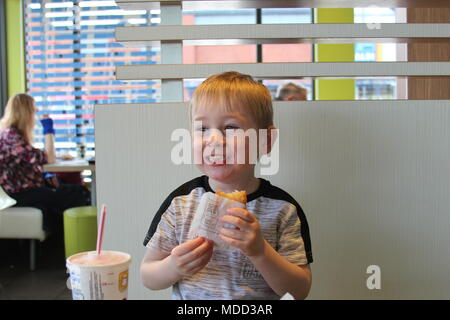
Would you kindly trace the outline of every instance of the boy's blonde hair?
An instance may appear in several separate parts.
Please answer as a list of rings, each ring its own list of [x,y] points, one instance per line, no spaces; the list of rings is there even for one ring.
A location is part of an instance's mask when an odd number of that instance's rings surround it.
[[[9,99],[6,106],[4,115],[0,121],[0,130],[9,127],[15,127],[26,141],[33,144],[33,131],[35,124],[35,103],[34,98],[27,94],[23,93],[18,93],[20,94],[16,94]]]
[[[192,122],[192,113],[196,108],[208,106],[213,107],[225,107],[229,112],[239,108],[243,108],[249,111],[257,125],[261,128],[266,129],[273,124],[273,115],[272,98],[269,90],[262,84],[254,80],[251,76],[234,71],[230,71],[208,77],[195,91],[190,102],[190,117]]]

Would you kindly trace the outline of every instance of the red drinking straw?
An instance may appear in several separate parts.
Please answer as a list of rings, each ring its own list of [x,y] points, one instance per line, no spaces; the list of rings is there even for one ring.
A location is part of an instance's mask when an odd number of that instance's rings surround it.
[[[102,241],[104,226],[106,211],[106,206],[107,205],[103,204],[101,210],[100,224],[98,230],[97,243],[96,247],[97,255],[100,255],[101,251]]]

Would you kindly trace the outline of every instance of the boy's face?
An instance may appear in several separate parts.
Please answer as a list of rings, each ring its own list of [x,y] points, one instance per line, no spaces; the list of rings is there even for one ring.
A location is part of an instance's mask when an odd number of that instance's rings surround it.
[[[246,132],[248,130],[257,132],[257,125],[249,113],[244,108],[237,108],[232,111],[227,111],[226,108],[202,106],[203,107],[194,108],[192,112],[193,151],[200,161],[195,161],[199,170],[210,178],[224,183],[234,181],[240,177],[248,177],[249,174],[253,174],[255,163],[249,160],[249,139],[242,135],[233,134],[240,131]],[[252,141],[253,145],[258,141]]]

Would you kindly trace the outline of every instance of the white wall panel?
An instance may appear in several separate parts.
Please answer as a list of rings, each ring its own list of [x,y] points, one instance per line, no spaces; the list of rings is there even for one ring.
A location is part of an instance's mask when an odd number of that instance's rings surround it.
[[[188,1],[183,1],[183,10],[200,10],[223,9],[227,10],[231,9],[252,8],[292,8],[296,7],[315,8],[342,8],[365,7],[370,7],[374,6],[382,8],[390,8],[399,7],[403,8],[422,7],[428,8],[433,7],[449,7],[448,0],[338,0],[340,1],[332,0],[265,0],[192,0]],[[158,8],[160,4],[160,0],[116,0],[116,3],[124,9],[151,9]],[[174,4],[178,4],[181,0],[166,0],[164,5]]]
[[[340,39],[344,38],[346,42],[393,42],[447,40],[450,36],[450,24],[426,24],[387,23],[380,25],[380,29],[370,29],[365,23],[351,24],[268,24],[210,25],[169,25],[138,27],[120,27],[116,29],[116,41],[121,42],[134,41],[138,42],[147,41],[151,43],[161,41],[182,41],[187,45],[194,45],[203,42],[194,40],[209,40],[204,42],[213,44],[220,40],[237,39],[244,43],[277,43],[300,42],[324,42],[335,43]]]
[[[172,146],[170,138],[173,128],[187,127],[188,121],[187,112],[183,105],[172,106],[168,104],[148,105],[131,104],[118,106],[95,106],[96,130],[97,201],[99,205],[104,203],[108,205],[104,238],[104,248],[128,252],[132,255],[132,265],[130,269],[130,278],[129,299],[153,299],[170,298],[169,290],[162,292],[151,292],[142,286],[139,279],[139,266],[145,251],[143,242],[153,216],[163,201],[175,188],[180,181],[186,181],[195,176],[195,168],[191,168],[171,165],[170,153]]]
[[[315,262],[312,264],[313,284],[310,298],[321,299],[449,299],[450,241],[449,227],[450,189],[450,101],[326,101],[275,103],[275,120],[280,129],[280,171],[269,180],[291,193],[303,207],[309,221]],[[145,251],[142,242],[153,215],[167,195],[176,187],[200,173],[192,166],[174,166],[170,160],[170,152],[175,143],[169,139],[174,128],[188,127],[186,105],[182,104],[112,105],[96,106],[97,183],[99,204],[106,203],[109,207],[105,229],[104,248],[129,252],[134,257],[130,275],[130,299],[168,298],[168,292],[150,292],[140,284],[138,273],[140,261]],[[380,265],[382,274],[381,290],[368,290],[366,286],[366,268],[370,265]]]
[[[117,80],[173,79],[192,78],[205,78],[213,74],[229,71],[238,71],[242,73],[249,74],[257,78],[295,78],[300,76],[305,77],[318,77],[322,76],[337,77],[368,76],[372,77],[381,76],[448,76],[450,69],[450,62],[333,62],[322,62],[318,63],[222,63],[200,64],[161,64],[116,66],[116,76]]]

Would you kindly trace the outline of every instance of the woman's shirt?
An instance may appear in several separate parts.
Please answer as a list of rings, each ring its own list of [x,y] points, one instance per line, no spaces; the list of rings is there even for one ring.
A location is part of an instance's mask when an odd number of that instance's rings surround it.
[[[47,156],[45,152],[39,149],[34,148],[31,144],[26,141],[15,127],[9,127],[0,131],[0,184],[7,193],[17,193],[31,188],[44,186],[43,171],[43,165],[47,163]]]

